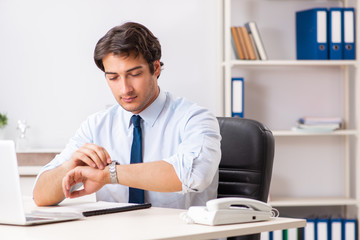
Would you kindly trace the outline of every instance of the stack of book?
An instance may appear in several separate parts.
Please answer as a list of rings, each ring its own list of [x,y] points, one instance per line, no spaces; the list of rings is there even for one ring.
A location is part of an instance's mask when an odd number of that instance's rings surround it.
[[[297,125],[297,126],[293,128],[293,130],[303,132],[331,132],[335,130],[340,129],[342,125],[342,119],[339,117],[328,118],[322,117],[303,117],[298,120]]]
[[[232,26],[231,28],[232,38],[234,49],[235,54],[237,59],[246,60],[267,60],[267,55],[256,24],[255,22],[249,22],[242,26]]]

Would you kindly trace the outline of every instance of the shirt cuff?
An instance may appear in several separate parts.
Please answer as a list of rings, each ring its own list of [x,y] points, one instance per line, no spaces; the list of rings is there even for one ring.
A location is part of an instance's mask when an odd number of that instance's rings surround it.
[[[173,166],[176,173],[182,184],[182,190],[178,192],[183,194],[187,193],[192,192],[196,192],[199,190],[189,187],[186,183],[186,179],[189,179],[192,169],[188,169],[188,167],[184,165],[183,161],[179,160],[177,156],[176,155],[165,159],[164,160]],[[191,167],[192,167],[192,164],[186,164]]]

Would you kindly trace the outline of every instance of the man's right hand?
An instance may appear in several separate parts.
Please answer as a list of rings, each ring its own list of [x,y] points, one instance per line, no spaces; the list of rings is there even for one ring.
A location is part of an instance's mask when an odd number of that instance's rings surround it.
[[[111,159],[110,156],[107,151],[103,147],[90,143],[86,143],[76,151],[73,154],[69,161],[66,161],[63,166],[69,171],[73,169],[78,166],[86,166],[86,165],[94,168],[103,169],[110,163],[111,163]]]

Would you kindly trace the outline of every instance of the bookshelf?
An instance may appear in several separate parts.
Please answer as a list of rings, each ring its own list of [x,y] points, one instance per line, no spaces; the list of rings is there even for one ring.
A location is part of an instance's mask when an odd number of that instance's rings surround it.
[[[221,47],[220,72],[221,86],[220,93],[223,104],[223,116],[231,116],[231,77],[243,77],[245,82],[245,117],[257,120],[265,124],[272,130],[275,137],[275,152],[273,178],[270,191],[271,197],[270,203],[275,207],[291,207],[342,206],[344,217],[354,217],[359,219],[360,211],[360,95],[359,73],[360,65],[359,57],[355,60],[296,60],[295,23],[295,11],[318,7],[355,7],[355,17],[360,16],[359,12],[360,0],[319,0],[309,1],[291,0],[287,1],[277,0],[221,0],[221,34],[220,39]],[[249,21],[256,21],[268,56],[268,60],[236,60],[232,43],[231,26],[242,25]],[[298,118],[306,115],[321,116],[341,116],[344,121],[344,128],[330,133],[301,133],[290,130]],[[356,19],[356,55],[359,56],[359,39],[360,27]],[[297,172],[306,170],[315,167],[302,174]],[[294,169],[286,168],[288,165]]]

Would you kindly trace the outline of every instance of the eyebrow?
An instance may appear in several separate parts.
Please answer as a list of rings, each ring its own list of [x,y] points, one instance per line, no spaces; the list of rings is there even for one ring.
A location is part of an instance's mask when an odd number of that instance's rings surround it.
[[[137,66],[135,67],[134,67],[130,69],[126,70],[127,73],[132,71],[138,69],[142,68],[144,66]],[[118,74],[115,72],[105,72],[105,76],[107,74]]]

